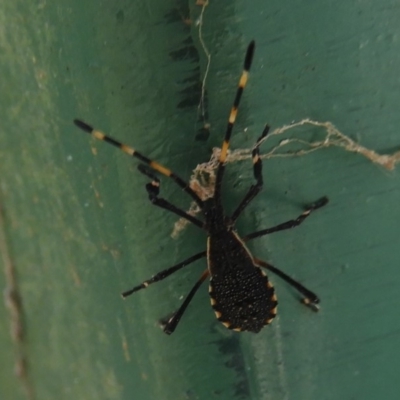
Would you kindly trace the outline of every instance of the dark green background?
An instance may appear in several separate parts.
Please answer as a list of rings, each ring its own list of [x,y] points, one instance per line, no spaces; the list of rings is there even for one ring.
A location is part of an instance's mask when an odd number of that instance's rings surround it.
[[[279,317],[258,335],[231,333],[215,320],[205,287],[199,292],[174,335],[166,337],[157,326],[157,319],[175,309],[205,267],[204,261],[123,302],[119,292],[206,247],[204,233],[191,226],[176,240],[169,238],[176,217],[151,206],[144,189],[146,179],[135,171],[137,163],[102,143],[95,142],[74,127],[71,119],[80,117],[165,164],[187,178],[197,163],[207,161],[211,147],[220,145],[248,41],[254,38],[258,44],[251,76],[232,141],[233,148],[251,147],[267,120],[274,128],[306,117],[330,122],[361,144],[384,154],[400,149],[400,8],[397,1],[263,1],[211,2],[204,15],[202,32],[212,58],[207,84],[208,113],[212,131],[208,141],[200,140],[197,107],[206,60],[200,45],[196,23],[201,7],[181,1],[84,1],[32,2],[5,0],[0,7],[0,177],[6,239],[17,274],[22,303],[25,335],[23,348],[28,362],[28,379],[37,399],[189,399],[398,400],[400,386],[399,251],[399,173],[386,171],[361,156],[331,147],[304,157],[267,160],[264,164],[265,189],[237,223],[242,234],[276,224],[298,215],[303,205],[327,194],[332,202],[297,229],[256,240],[249,247],[258,257],[267,259],[317,292],[322,298],[322,311],[316,315],[298,304],[292,290],[273,276],[279,300]],[[5,306],[1,307],[0,335],[1,350],[0,399],[25,399],[21,381],[14,374],[15,355],[9,331],[9,317]],[[231,165],[225,184],[225,204],[232,210],[253,180],[250,161]],[[162,195],[187,209],[189,201],[169,180],[163,180]],[[193,25],[184,24],[190,15]]]

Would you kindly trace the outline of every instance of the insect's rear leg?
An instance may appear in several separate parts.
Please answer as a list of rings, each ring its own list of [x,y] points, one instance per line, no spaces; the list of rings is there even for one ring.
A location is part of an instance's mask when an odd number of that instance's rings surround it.
[[[264,229],[247,235],[243,238],[245,241],[260,237],[265,235],[284,230],[293,228],[298,226],[314,211],[324,206],[328,203],[329,199],[325,196],[318,200],[308,207],[306,209],[301,215],[295,219],[290,220],[271,228]]]
[[[231,223],[234,224],[238,217],[261,190],[263,186],[262,167],[262,162],[259,156],[259,147],[261,143],[262,139],[266,137],[269,131],[270,127],[266,125],[261,136],[257,141],[255,146],[252,152],[253,168],[254,178],[256,179],[256,183],[250,187],[248,192],[232,215],[231,218]]]
[[[209,272],[207,268],[203,273],[200,278],[193,287],[189,293],[180,307],[169,319],[161,321],[164,333],[168,334],[172,334],[176,328],[186,309],[190,302],[201,285],[208,276]]]
[[[148,193],[150,202],[155,205],[176,214],[181,217],[187,220],[197,226],[204,229],[206,225],[201,221],[172,204],[166,200],[158,197],[160,189],[160,180],[151,171],[147,166],[143,164],[139,164],[138,169],[141,173],[145,175],[151,179],[150,183],[146,184],[146,189]]]
[[[125,298],[134,293],[142,289],[146,288],[151,284],[162,280],[186,266],[192,263],[197,260],[206,256],[206,251],[204,251],[194,255],[183,261],[175,265],[156,274],[149,279],[143,282],[139,285],[134,287],[131,289],[126,291],[121,294],[123,298]]]
[[[301,300],[302,303],[310,308],[314,311],[319,311],[318,305],[320,300],[316,294],[305,287],[302,284],[295,280],[279,269],[264,261],[257,258],[254,258],[255,263],[260,266],[267,269],[280,277],[288,283],[304,296]]]

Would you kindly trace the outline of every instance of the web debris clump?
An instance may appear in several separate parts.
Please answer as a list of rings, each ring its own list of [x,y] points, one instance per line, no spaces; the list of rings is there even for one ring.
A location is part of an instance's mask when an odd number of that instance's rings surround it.
[[[321,140],[309,141],[297,138],[286,138],[282,140],[268,152],[260,155],[261,159],[268,159],[276,157],[286,157],[303,156],[320,149],[331,147],[338,147],[350,152],[361,154],[375,164],[379,165],[388,170],[393,170],[398,162],[400,162],[400,151],[390,154],[380,154],[359,144],[342,133],[330,122],[321,122],[308,119],[303,120],[278,128],[269,133],[260,143],[261,144],[274,136],[282,134],[294,128],[306,125],[322,128],[326,131],[325,137]],[[209,161],[198,165],[194,170],[189,182],[190,186],[199,196],[203,201],[212,197],[214,193],[215,173],[217,167],[220,152],[220,148],[213,148],[213,152]],[[238,149],[229,152],[226,162],[229,163],[247,160],[251,159],[252,148],[248,149]],[[171,235],[174,239],[182,231],[189,222],[181,217],[174,225],[174,229]],[[200,212],[199,207],[193,202],[187,212],[194,216]],[[304,147],[296,151],[286,150],[284,148],[291,144],[298,144]]]

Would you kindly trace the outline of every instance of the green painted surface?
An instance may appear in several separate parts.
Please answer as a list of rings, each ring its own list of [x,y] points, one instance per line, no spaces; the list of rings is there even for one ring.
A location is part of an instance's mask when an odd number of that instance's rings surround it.
[[[213,58],[206,83],[211,134],[207,142],[195,139],[201,124],[197,118],[199,84],[207,63],[199,42],[196,21],[201,8],[190,4],[192,26],[184,24],[190,10],[185,2],[145,2],[57,2],[57,6],[42,2],[5,1],[0,7],[0,46],[2,57],[0,88],[0,134],[1,202],[4,208],[6,241],[16,270],[23,309],[24,349],[28,365],[28,379],[37,399],[306,399],[397,399],[400,387],[397,378],[400,372],[399,271],[399,173],[384,170],[362,157],[333,147],[305,157],[267,160],[264,164],[265,188],[237,225],[245,233],[279,223],[298,215],[302,205],[327,194],[332,202],[299,228],[254,241],[250,247],[258,257],[267,259],[317,292],[322,297],[321,312],[316,315],[298,304],[292,290],[273,276],[280,304],[278,318],[258,335],[231,333],[215,320],[205,287],[199,292],[174,335],[166,337],[157,326],[157,319],[175,309],[205,267],[201,261],[171,278],[122,302],[119,292],[204,248],[204,234],[192,226],[175,241],[169,237],[176,218],[150,206],[144,188],[145,180],[136,170],[136,162],[80,133],[70,121],[79,116],[164,163],[187,178],[196,164],[208,160],[210,147],[220,145],[246,46],[252,38],[257,42],[256,58],[231,146],[251,148],[267,120],[274,128],[305,118],[331,122],[362,145],[383,153],[400,149],[399,123],[400,11],[395,1],[322,1],[311,5],[306,1],[239,2],[222,5],[212,1],[203,17],[202,35]],[[15,355],[12,349],[7,309],[2,305],[0,332],[1,354],[0,399],[25,399],[21,382],[14,374]],[[252,181],[251,162],[232,164],[225,182],[227,208],[233,209]],[[163,180],[162,195],[186,209],[190,202],[170,182]],[[1,276],[1,287],[8,286]],[[322,135],[313,129],[311,135]]]

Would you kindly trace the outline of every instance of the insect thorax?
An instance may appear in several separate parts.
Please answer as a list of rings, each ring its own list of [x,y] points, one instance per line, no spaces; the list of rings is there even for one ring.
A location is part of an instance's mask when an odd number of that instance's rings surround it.
[[[242,331],[258,332],[275,317],[277,303],[273,288],[267,277],[259,267],[255,265],[252,256],[242,241],[234,231],[226,231],[217,235],[210,235],[208,239],[207,256],[210,275],[210,284],[209,289],[212,305],[218,318],[227,328]]]

